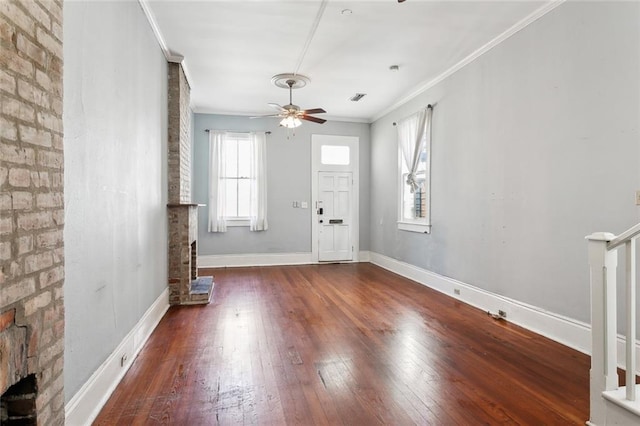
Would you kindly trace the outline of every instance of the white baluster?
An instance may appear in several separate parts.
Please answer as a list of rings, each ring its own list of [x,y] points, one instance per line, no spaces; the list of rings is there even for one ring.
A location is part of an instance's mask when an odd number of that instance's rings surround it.
[[[635,375],[636,367],[635,345],[636,337],[636,281],[635,248],[636,244],[635,237],[625,243],[626,253],[626,318],[627,322],[626,339],[626,400],[635,401],[636,397]]]
[[[616,279],[617,252],[607,250],[607,242],[613,239],[615,235],[608,233],[596,233],[587,237],[588,241],[591,289],[591,323],[592,343],[590,381],[590,420],[592,424],[601,425],[606,424],[606,411],[601,392],[618,389],[618,381],[616,363]]]

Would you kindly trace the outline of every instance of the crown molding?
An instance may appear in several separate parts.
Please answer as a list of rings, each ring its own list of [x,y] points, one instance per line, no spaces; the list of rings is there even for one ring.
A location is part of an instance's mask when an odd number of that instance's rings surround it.
[[[559,6],[567,0],[551,0],[484,45],[448,69],[433,79],[426,81],[413,91],[409,93],[391,105],[372,117],[368,122],[373,123],[439,83],[492,49]]]
[[[233,111],[223,111],[209,108],[197,107],[192,108],[193,113],[199,114],[203,114],[222,115],[240,117],[250,117],[266,115],[264,111],[252,113]],[[347,117],[327,115],[323,115],[319,118],[323,118],[329,121],[346,122],[356,123],[371,124],[370,120],[365,118]],[[263,118],[275,118],[273,117],[260,117]]]
[[[149,5],[149,0],[138,0],[138,2],[145,15],[159,45],[165,57],[168,62],[181,64],[188,84],[191,88],[193,80],[190,75],[184,56],[171,51],[167,45],[158,25],[154,14]]]

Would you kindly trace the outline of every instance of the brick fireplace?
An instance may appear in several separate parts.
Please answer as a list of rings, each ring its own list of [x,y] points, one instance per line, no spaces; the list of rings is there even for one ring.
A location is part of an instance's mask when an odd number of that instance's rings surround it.
[[[5,0],[0,5],[0,425],[64,424],[63,364],[64,340],[64,304],[63,299],[64,263],[63,229],[64,219],[63,175],[62,76],[63,59],[62,38],[62,0],[40,2]]]
[[[170,62],[168,66],[169,80],[169,117],[168,121],[169,151],[168,156],[169,172],[169,197],[168,212],[169,240],[168,257],[169,301],[171,305],[205,304],[210,302],[213,289],[213,277],[197,277],[197,230],[198,209],[201,205],[191,204],[191,171],[190,90],[183,68],[179,62]]]
[[[201,304],[210,302],[213,281],[213,277],[198,277],[197,272],[197,212],[199,205],[195,204],[169,204],[169,221],[170,225],[169,232],[169,285],[170,289],[169,300],[171,305]]]

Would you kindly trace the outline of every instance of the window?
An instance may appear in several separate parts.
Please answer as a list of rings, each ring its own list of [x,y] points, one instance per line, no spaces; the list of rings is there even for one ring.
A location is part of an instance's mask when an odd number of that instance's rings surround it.
[[[210,138],[209,225],[209,232],[226,232],[228,226],[249,226],[251,231],[263,231],[268,229],[266,214],[267,209],[266,160],[266,136],[265,132],[238,133],[210,131]]]
[[[429,107],[401,121],[398,126],[399,164],[399,201],[398,228],[402,230],[426,233],[430,232],[430,151],[431,142],[430,137],[432,108]]]
[[[402,197],[403,202],[402,209],[402,219],[410,221],[425,219],[427,215],[426,184],[426,166],[427,154],[425,148],[420,153],[420,157],[418,165],[418,169],[415,175],[415,180],[417,187],[411,192],[412,187],[406,183],[409,174],[406,165],[403,164],[402,177],[402,188],[403,192]]]
[[[220,177],[221,183],[224,187],[225,217],[227,221],[227,226],[248,226],[250,216],[251,184],[250,162],[251,164],[251,141],[248,134],[228,134],[224,141],[225,147],[222,160],[225,164]]]
[[[350,165],[350,151],[349,146],[323,145],[321,147],[321,163],[324,165]]]

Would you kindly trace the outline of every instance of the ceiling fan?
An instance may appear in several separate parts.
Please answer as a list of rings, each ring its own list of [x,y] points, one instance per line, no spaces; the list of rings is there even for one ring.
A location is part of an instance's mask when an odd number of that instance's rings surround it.
[[[316,108],[301,110],[300,107],[292,103],[292,92],[293,88],[300,88],[305,86],[310,81],[307,77],[297,74],[280,74],[272,77],[272,82],[277,86],[283,88],[288,88],[289,92],[289,104],[283,106],[273,103],[267,104],[279,112],[275,114],[253,117],[250,118],[275,117],[282,118],[280,125],[287,128],[295,128],[302,124],[301,120],[309,121],[321,124],[325,123],[327,120],[313,116],[312,114],[327,113],[323,108]]]

